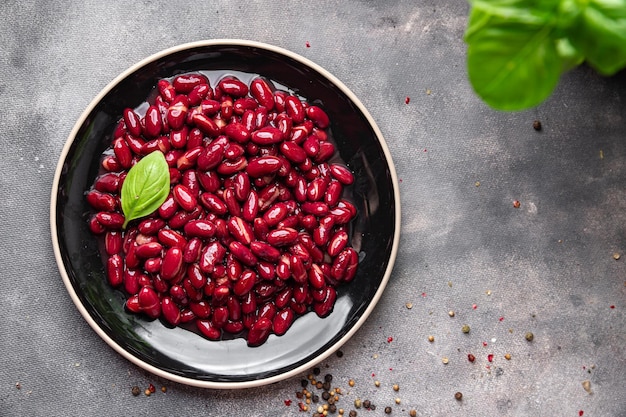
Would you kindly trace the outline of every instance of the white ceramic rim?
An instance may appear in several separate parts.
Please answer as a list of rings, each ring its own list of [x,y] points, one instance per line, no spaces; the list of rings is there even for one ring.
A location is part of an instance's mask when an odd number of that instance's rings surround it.
[[[398,181],[394,165],[389,150],[381,132],[368,111],[354,93],[338,79],[323,68],[306,58],[283,48],[255,41],[236,39],[213,39],[181,44],[158,52],[142,60],[129,68],[114,79],[94,98],[80,116],[69,135],[63,148],[56,169],[51,194],[50,219],[52,242],[56,261],[63,281],[76,307],[90,326],[107,344],[122,356],[139,367],[157,376],[179,383],[196,387],[218,389],[236,389],[256,387],[273,383],[301,374],[327,358],[349,340],[367,319],[377,304],[390,278],[397,254],[400,236],[401,213]],[[257,380],[232,382],[222,382],[198,380],[177,375],[167,372],[143,361],[124,349],[106,334],[90,315],[80,300],[71,283],[63,262],[57,240],[56,208],[57,204],[57,192],[64,163],[79,129],[94,108],[112,88],[129,75],[150,63],[166,56],[186,49],[219,45],[230,45],[259,48],[286,56],[312,68],[334,83],[359,109],[372,127],[382,147],[389,169],[392,181],[395,204],[395,216],[394,237],[388,265],[380,285],[372,300],[359,319],[345,335],[322,354],[306,363],[284,373]]]

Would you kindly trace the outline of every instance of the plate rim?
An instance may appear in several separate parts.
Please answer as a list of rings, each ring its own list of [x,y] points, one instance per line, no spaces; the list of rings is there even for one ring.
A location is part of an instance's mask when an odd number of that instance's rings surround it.
[[[300,374],[326,359],[348,341],[366,321],[378,303],[389,281],[397,256],[400,238],[401,215],[399,185],[395,168],[388,146],[378,126],[369,112],[358,98],[346,85],[327,70],[307,58],[281,47],[253,40],[222,38],[183,43],[157,52],[139,61],[122,72],[107,84],[90,102],[77,119],[64,144],[57,164],[52,185],[50,204],[50,227],[52,244],[57,267],[66,288],[73,302],[83,318],[102,340],[116,352],[137,366],[155,375],[177,383],[200,388],[223,389],[237,389],[258,387],[281,381]],[[318,356],[288,371],[265,378],[246,381],[211,381],[195,379],[174,374],[145,362],[125,349],[111,338],[94,320],[81,301],[66,271],[58,241],[57,216],[58,189],[60,180],[67,157],[81,127],[89,115],[101,100],[121,81],[136,71],[161,58],[189,49],[213,46],[237,46],[258,48],[283,55],[310,67],[334,83],[360,110],[372,128],[379,142],[387,163],[392,184],[395,213],[394,235],[388,264],[379,287],[370,302],[357,321],[339,340]]]

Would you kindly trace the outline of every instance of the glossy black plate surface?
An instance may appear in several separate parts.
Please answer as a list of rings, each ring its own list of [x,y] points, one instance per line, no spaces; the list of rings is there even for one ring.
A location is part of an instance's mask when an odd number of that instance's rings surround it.
[[[283,379],[309,368],[335,351],[357,330],[373,309],[389,279],[395,258],[399,239],[400,211],[396,176],[384,139],[367,111],[353,94],[339,81],[317,65],[288,51],[255,42],[226,40],[198,42],[169,49],[142,61],[111,82],[84,112],[70,135],[59,162],[52,191],[51,212],[52,239],[61,275],[78,309],[94,330],[117,351],[132,362],[158,375],[186,384],[214,388],[234,388],[255,386]],[[361,253],[358,274],[351,284],[339,287],[337,302],[331,315],[322,320],[312,312],[299,318],[284,336],[272,335],[263,346],[250,348],[243,339],[214,342],[181,328],[168,328],[157,320],[153,321],[124,312],[124,293],[110,287],[107,282],[97,239],[89,230],[88,220],[91,213],[84,196],[98,172],[101,154],[111,143],[113,130],[125,107],[136,107],[143,102],[155,86],[158,79],[197,70],[219,73],[260,74],[292,90],[309,101],[321,105],[330,116],[332,134],[343,159],[355,173],[356,181],[352,188],[352,199],[360,212],[353,226],[352,245]]]

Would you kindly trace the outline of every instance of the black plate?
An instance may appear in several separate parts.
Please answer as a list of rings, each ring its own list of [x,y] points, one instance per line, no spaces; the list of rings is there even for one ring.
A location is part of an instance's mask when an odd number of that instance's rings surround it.
[[[51,225],[54,250],[63,280],[78,309],[93,329],[114,349],[137,365],[165,378],[191,385],[214,388],[234,388],[255,386],[276,381],[304,371],[337,350],[363,323],[378,301],[391,274],[399,239],[400,210],[396,175],[384,139],[367,111],[356,97],[337,79],[314,63],[283,49],[250,41],[217,40],[192,43],[169,49],[144,60],[119,76],[96,97],[77,122],[63,150],[56,172],[51,201]],[[360,212],[353,228],[352,243],[361,255],[357,276],[351,284],[339,287],[336,304],[330,316],[321,320],[313,312],[300,317],[284,336],[273,335],[261,347],[249,348],[243,339],[214,342],[181,328],[169,328],[158,322],[124,312],[124,294],[108,285],[97,240],[88,228],[89,209],[84,196],[98,172],[101,154],[111,143],[113,130],[125,107],[136,107],[144,101],[160,78],[197,70],[224,73],[260,74],[292,90],[312,102],[322,105],[330,116],[332,134],[342,157],[356,174],[351,197]]]

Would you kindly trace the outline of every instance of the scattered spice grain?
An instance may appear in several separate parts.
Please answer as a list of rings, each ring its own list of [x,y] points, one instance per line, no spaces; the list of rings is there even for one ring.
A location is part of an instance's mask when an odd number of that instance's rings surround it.
[[[542,125],[540,121],[539,120],[535,120],[533,123],[533,129],[537,131],[540,131],[542,129]]]
[[[448,313],[450,317],[454,317],[455,316],[455,312],[451,310],[448,312]]]
[[[417,411],[415,409],[411,409],[409,412],[409,416],[412,417],[417,417]]]
[[[511,355],[510,353],[506,353],[504,356],[506,360],[510,360],[511,359]]]
[[[468,333],[470,332],[470,326],[466,324],[462,326],[462,332],[467,334]]]
[[[460,392],[456,392],[454,395],[454,396],[457,401],[461,401],[462,400],[463,394]]]
[[[398,392],[400,388],[398,384],[394,384],[392,388],[393,388],[393,390],[397,392],[397,390]]]
[[[392,412],[392,408],[388,406],[386,408],[385,406],[384,412],[387,414],[391,414]]]
[[[533,341],[534,337],[533,333],[531,332],[527,332],[525,335],[525,339],[530,342],[531,341]]]
[[[134,386],[131,388],[131,392],[133,396],[138,396],[141,392],[140,388],[138,386]]]
[[[428,341],[432,343],[432,341],[433,343],[435,339],[434,336],[430,335],[428,337]]]

